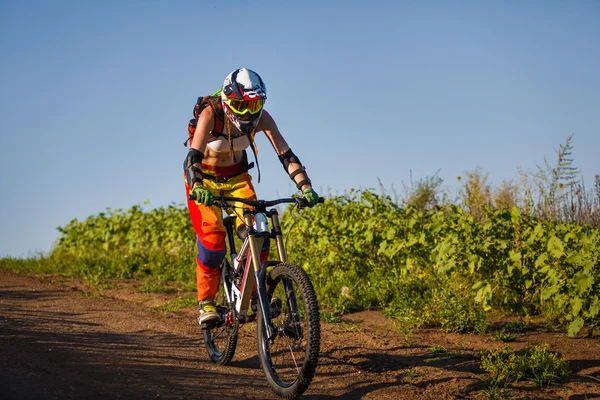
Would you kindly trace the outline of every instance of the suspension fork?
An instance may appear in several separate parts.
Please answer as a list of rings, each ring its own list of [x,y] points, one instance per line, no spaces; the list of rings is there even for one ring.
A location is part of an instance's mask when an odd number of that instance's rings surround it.
[[[258,212],[248,209],[244,209],[244,216],[246,225],[250,227],[248,232],[253,272],[253,276],[255,280],[258,297],[258,305],[260,308],[266,336],[270,341],[274,334],[268,295],[266,289],[266,273],[267,267],[271,264],[277,264],[277,262],[271,262],[267,261],[261,265],[260,258],[261,251],[264,240],[270,240],[271,234],[265,225],[261,226],[261,221],[266,222],[265,218],[267,215],[272,216],[271,212],[266,213]],[[253,218],[257,223],[257,229],[253,229]],[[271,218],[272,222],[276,222]]]
[[[287,262],[288,260],[287,254],[284,242],[278,214],[277,210],[271,210],[270,217],[272,222],[274,234],[275,234],[275,239],[279,256],[282,262]]]
[[[273,227],[275,235],[275,238],[279,255],[282,262],[287,262],[288,260],[287,252],[286,250],[277,210],[273,210],[271,215],[271,219],[273,223]],[[297,303],[292,281],[288,279],[283,279],[286,295],[286,300],[288,304],[288,308],[291,312],[290,318],[298,315],[298,310]],[[297,318],[294,319],[297,321]]]
[[[273,209],[268,214],[271,220],[273,228],[271,237],[275,239],[280,260],[279,262],[275,261],[262,266],[261,271],[262,272],[261,281],[266,283],[266,268],[271,265],[276,265],[280,262],[287,262],[288,258],[277,210]],[[285,290],[285,299],[281,299],[287,302],[288,308],[290,311],[290,318],[292,318],[292,322],[298,322],[298,311],[297,302],[292,280],[288,279],[283,279],[283,283]],[[270,314],[269,312],[268,321],[271,328],[266,331],[269,333],[268,339],[272,339],[271,333],[274,333]],[[268,296],[264,296],[266,297],[268,302]]]

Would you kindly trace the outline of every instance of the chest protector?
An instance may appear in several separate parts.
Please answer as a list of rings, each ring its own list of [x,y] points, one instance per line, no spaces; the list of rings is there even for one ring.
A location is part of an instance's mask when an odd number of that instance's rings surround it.
[[[243,135],[232,137],[229,125],[226,130],[226,124],[221,95],[221,88],[218,91],[210,95],[199,97],[193,109],[193,117],[188,124],[188,139],[183,143],[186,147],[192,140],[196,129],[199,116],[206,107],[210,107],[213,113],[214,119],[214,125],[210,132],[211,137],[208,142],[213,141],[221,137],[226,137],[228,140],[232,157],[235,163],[236,161],[233,149],[233,139]],[[258,183],[260,183],[260,170],[257,157],[258,151],[254,141],[255,132],[250,133],[252,134],[247,135],[249,140],[249,145],[253,152],[258,172]]]

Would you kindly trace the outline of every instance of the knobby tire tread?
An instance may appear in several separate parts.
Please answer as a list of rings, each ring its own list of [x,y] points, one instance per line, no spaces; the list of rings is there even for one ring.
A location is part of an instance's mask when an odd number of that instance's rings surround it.
[[[213,350],[215,346],[210,337],[211,332],[217,328],[206,329],[202,329],[202,333],[206,349],[212,362],[218,365],[226,365],[231,362],[235,354],[238,340],[239,324],[236,320],[232,333],[228,333],[227,343],[220,355]],[[223,307],[229,309],[226,299],[223,296]],[[224,279],[228,280],[232,277],[227,273]],[[222,265],[222,268],[231,268],[227,265]]]
[[[212,349],[209,344],[211,341],[210,337],[210,333],[214,328],[210,329],[204,329],[202,330],[205,346],[209,356],[212,362],[218,365],[226,365],[231,362],[235,353],[237,345],[238,337],[237,328],[234,334],[230,336],[227,341],[227,344],[220,355],[216,353]],[[214,346],[214,342],[212,345]]]
[[[306,272],[298,266],[289,262],[283,262],[276,265],[271,272],[274,280],[280,275],[284,275],[293,280],[301,293],[307,310],[305,319],[307,322],[309,331],[308,354],[298,377],[294,383],[288,387],[280,386],[271,375],[267,354],[263,354],[262,338],[264,331],[261,312],[259,310],[257,321],[257,338],[259,357],[261,365],[267,379],[267,384],[271,390],[281,397],[288,399],[293,399],[298,397],[304,393],[309,386],[313,379],[317,368],[320,349],[320,316],[316,294],[311,281]],[[282,281],[277,280],[280,285]]]

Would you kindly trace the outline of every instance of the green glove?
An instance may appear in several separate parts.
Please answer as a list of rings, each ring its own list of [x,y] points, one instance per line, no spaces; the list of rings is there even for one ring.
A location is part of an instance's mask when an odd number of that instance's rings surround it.
[[[200,186],[197,186],[192,189],[192,194],[194,194],[196,198],[195,202],[199,204],[203,204],[206,206],[211,206],[213,205],[214,197],[212,193],[208,190]]]
[[[317,204],[319,197],[317,193],[311,188],[307,188],[303,190],[303,197],[307,200],[308,204],[308,206],[312,208],[314,206]]]

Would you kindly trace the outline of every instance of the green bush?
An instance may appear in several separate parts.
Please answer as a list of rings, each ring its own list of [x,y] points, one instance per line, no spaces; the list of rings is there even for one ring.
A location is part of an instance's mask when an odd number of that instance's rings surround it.
[[[544,344],[516,351],[508,347],[502,349],[490,351],[484,351],[481,356],[481,368],[487,372],[496,380],[500,382],[515,383],[524,380],[532,381],[538,386],[542,388],[559,383],[561,380],[570,375],[570,366],[564,356],[550,350],[549,345]]]
[[[491,310],[514,315],[546,315],[548,321],[576,336],[585,325],[592,329],[600,325],[600,231],[590,226],[539,219],[514,206],[511,210],[484,209],[486,216],[481,223],[459,206],[450,204],[431,208],[401,207],[387,197],[368,190],[354,191],[333,197],[321,205],[299,212],[291,206],[286,209],[281,219],[290,260],[302,266],[311,276],[324,312],[343,313],[374,308],[382,309],[386,315],[416,325],[439,325],[450,331],[480,333],[486,330],[485,312]],[[74,220],[59,229],[61,233],[57,246],[49,256],[23,260],[3,259],[2,265],[15,270],[83,276],[96,286],[110,279],[139,279],[145,281],[144,290],[163,290],[166,285],[178,285],[192,290],[195,286],[195,236],[185,207],[172,206],[145,211],[138,205],[126,211],[110,210],[82,221]]]
[[[429,210],[418,210],[412,207],[400,208],[387,197],[368,191],[353,191],[346,195],[334,197],[321,206],[298,213],[289,208],[283,218],[284,231],[293,225],[288,238],[290,254],[312,275],[321,302],[337,311],[347,312],[352,310],[378,307],[394,315],[407,316],[428,312],[436,317],[435,305],[425,308],[445,290],[455,290],[456,281],[469,287],[460,291],[484,310],[494,310],[520,315],[539,315],[551,309],[572,337],[585,325],[595,328],[600,322],[600,271],[600,233],[597,229],[575,223],[566,224],[554,221],[546,221],[524,214],[516,206],[511,210],[488,210],[485,224],[477,223],[471,215],[453,204]],[[471,303],[467,312],[477,319],[475,306]]]

